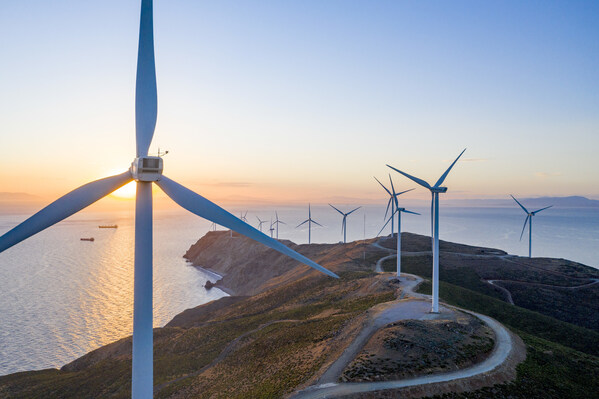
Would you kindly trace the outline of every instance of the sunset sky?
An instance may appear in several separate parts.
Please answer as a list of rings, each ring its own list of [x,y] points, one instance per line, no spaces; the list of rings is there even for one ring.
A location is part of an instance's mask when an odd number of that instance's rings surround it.
[[[154,0],[154,23],[158,93],[158,122],[151,150],[167,149],[164,174],[215,201],[325,202],[335,198],[349,203],[379,200],[382,193],[372,177],[387,178],[386,163],[434,183],[464,147],[469,148],[446,182],[450,189],[444,198],[499,198],[512,193],[521,197],[583,195],[599,200],[599,2],[593,1],[212,1]],[[0,199],[23,192],[49,201],[89,181],[126,170],[135,155],[134,96],[140,1],[7,0],[0,2],[0,147],[3,151],[0,160]],[[394,173],[399,190],[416,186]],[[429,193],[418,188],[408,198],[429,198]]]

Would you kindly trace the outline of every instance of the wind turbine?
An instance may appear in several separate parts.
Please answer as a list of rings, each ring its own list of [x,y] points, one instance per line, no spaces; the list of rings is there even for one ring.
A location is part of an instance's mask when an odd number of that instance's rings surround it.
[[[215,231],[217,230],[217,224],[213,222],[212,224],[211,222],[210,229],[210,230]]]
[[[264,220],[265,221],[261,220],[257,215],[256,217],[259,222],[258,227],[258,228],[261,233],[262,231],[262,224],[266,223],[268,221]]]
[[[134,280],[133,342],[132,349],[132,398],[151,398],[153,394],[153,351],[152,278],[153,258],[152,183],[156,184],[175,202],[192,213],[233,230],[268,246],[332,277],[337,275],[250,226],[215,204],[163,175],[163,159],[159,156],[148,156],[148,151],[153,137],[157,115],[157,96],[153,36],[153,19],[152,0],[142,0],[141,5],[135,103],[136,135],[136,156],[128,170],[120,174],[88,183],[74,190],[50,204],[0,237],[0,252],[72,215],[135,179],[137,185],[135,219]]]
[[[276,238],[278,241],[279,237],[279,224],[287,224],[278,218],[278,214],[276,210],[275,212],[276,218],[273,224],[276,225]]]
[[[398,229],[397,238],[397,276],[399,280],[401,272],[401,212],[412,214],[419,215],[421,214],[415,212],[409,211],[404,208],[400,208],[396,196],[395,198],[395,203],[396,207],[394,212],[383,226],[381,230],[377,236],[383,231],[387,224],[391,221],[395,214],[397,214],[397,231]]]
[[[531,257],[531,253],[532,231],[532,218],[538,213],[544,210],[552,207],[553,205],[542,208],[535,211],[529,212],[512,194],[511,196],[518,204],[524,211],[527,215],[523,227],[521,234],[520,239],[521,240],[526,227],[526,225],[529,221],[529,258]]]
[[[248,222],[247,217],[247,215],[248,211],[244,212],[246,213],[240,213],[240,220],[247,223]]]
[[[346,242],[346,224],[347,216],[354,212],[355,211],[361,208],[362,207],[358,207],[347,213],[344,213],[337,208],[330,204],[329,205],[343,216],[342,225],[342,232],[344,239],[344,245]]]
[[[272,239],[274,234],[275,228],[273,227],[273,223],[271,218],[269,230],[270,232],[270,236]]]
[[[387,166],[422,186],[430,190],[432,195],[431,210],[432,244],[433,260],[432,305],[432,313],[438,313],[439,283],[439,193],[444,193],[447,191],[447,187],[442,187],[441,185],[444,181],[452,168],[465,151],[467,149],[464,149],[433,186],[425,181],[410,175],[395,168],[387,164]]]
[[[302,225],[306,223],[308,223],[309,231],[309,245],[311,242],[311,224],[313,223],[319,226],[323,227],[322,225],[311,219],[311,206],[309,203],[309,217],[303,222],[299,224],[299,225],[295,227],[298,228]]]
[[[397,193],[393,190],[393,193],[385,186],[375,177],[373,176],[375,179],[381,186],[389,195],[390,197],[388,201],[386,210],[384,218],[386,218],[389,211],[389,207],[391,207],[391,214],[395,214],[395,205],[397,202],[397,196],[413,190],[413,189],[408,190]],[[394,221],[392,217],[390,217],[391,225],[391,237],[393,237],[394,231]],[[389,178],[392,188],[393,184],[390,174]],[[378,235],[382,232],[382,228],[381,230]]]

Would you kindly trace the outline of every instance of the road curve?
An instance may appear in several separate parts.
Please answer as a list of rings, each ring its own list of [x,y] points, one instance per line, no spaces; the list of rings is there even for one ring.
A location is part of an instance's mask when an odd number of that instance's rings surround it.
[[[460,370],[392,381],[353,383],[339,383],[335,382],[342,371],[355,357],[375,331],[387,324],[400,320],[413,319],[429,319],[439,317],[440,314],[430,314],[430,304],[418,299],[408,301],[397,301],[376,312],[370,319],[370,326],[365,327],[350,345],[345,353],[334,362],[319,380],[318,384],[292,394],[290,398],[299,399],[331,398],[358,393],[401,388],[456,380],[476,376],[493,370],[503,364],[512,350],[513,346],[510,334],[500,323],[489,317],[463,309],[446,305],[441,308],[441,315],[453,309],[461,310],[477,317],[487,324],[495,332],[495,345],[491,355],[478,364]],[[412,290],[423,280],[419,276],[407,275],[400,283],[404,291],[413,297],[430,300],[430,296],[416,293]]]

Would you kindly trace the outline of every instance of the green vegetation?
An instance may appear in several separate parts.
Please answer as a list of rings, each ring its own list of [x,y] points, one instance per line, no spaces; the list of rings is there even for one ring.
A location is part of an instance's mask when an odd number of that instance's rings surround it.
[[[570,349],[563,346],[528,334],[519,333],[527,347],[527,359],[517,367],[518,375],[513,383],[501,384],[467,393],[456,393],[434,396],[435,399],[529,399],[533,398],[554,399],[575,399],[596,397],[599,387],[599,358]]]
[[[478,312],[492,317],[509,327],[521,332],[527,333],[595,356],[599,356],[599,333],[522,308],[455,285],[440,281],[439,287],[440,291],[440,297],[444,302]],[[425,281],[419,288],[418,292],[430,294],[431,290],[431,282]]]

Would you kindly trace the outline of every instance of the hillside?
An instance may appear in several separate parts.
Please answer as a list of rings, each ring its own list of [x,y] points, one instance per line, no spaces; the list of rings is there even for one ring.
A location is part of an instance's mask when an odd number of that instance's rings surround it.
[[[500,299],[508,300],[504,289],[508,290],[515,305],[599,332],[599,270],[578,263],[563,259],[541,258],[531,258],[508,255],[501,250],[475,247],[440,241],[440,279],[444,281]],[[405,232],[402,236],[402,259],[403,271],[430,278],[431,272],[430,237]],[[396,248],[396,239],[387,238],[381,241],[382,245],[389,248]],[[391,259],[383,265],[384,269],[390,271],[395,269],[395,259]],[[486,281],[493,281],[493,286]]]
[[[155,398],[223,398],[285,397],[299,388],[312,384],[345,349],[362,328],[375,304],[386,303],[402,296],[390,275],[373,273],[375,262],[391,252],[373,245],[376,242],[392,247],[393,239],[365,240],[348,244],[300,245],[293,248],[340,274],[340,281],[329,278],[293,261],[282,258],[252,241],[239,237],[230,238],[228,232],[214,232],[203,237],[187,252],[186,257],[225,276],[220,284],[239,295],[228,297],[182,312],[164,327],[155,329]],[[504,293],[496,287],[480,280],[479,273],[488,272],[490,276],[504,276],[502,265],[495,259],[505,257],[503,250],[442,243],[442,266],[440,293],[443,301],[488,315],[510,327],[524,339],[528,356],[518,367],[516,380],[512,383],[497,380],[494,386],[471,386],[468,394],[446,394],[445,397],[555,398],[591,397],[599,389],[599,333],[504,301]],[[30,398],[130,398],[131,338],[125,338],[94,351],[59,369],[18,373],[0,377],[0,397]],[[447,352],[445,358],[430,356],[426,368],[435,370],[475,361],[489,349],[486,330],[478,328],[474,320],[463,321],[460,326],[404,322],[374,338],[374,346],[366,349],[386,360],[389,348],[377,352],[376,339],[398,345],[408,341],[416,344],[412,357],[395,358],[394,363],[401,364],[402,373],[417,375],[423,371],[416,355],[420,356],[429,345],[438,346],[444,337],[463,343],[463,350]],[[413,254],[405,257],[405,269],[426,276],[430,272],[430,238],[406,234],[405,249]],[[587,278],[594,273],[579,265],[560,260],[538,261],[533,272],[545,283],[555,282],[557,272],[572,278]],[[509,266],[507,270],[520,278],[534,279],[524,265]],[[366,363],[352,369],[356,371],[352,378],[369,374]],[[365,394],[359,397],[384,397],[391,392]],[[431,285],[423,284],[420,291],[427,292]],[[429,338],[428,331],[439,331]],[[412,397],[423,396],[413,391]]]

